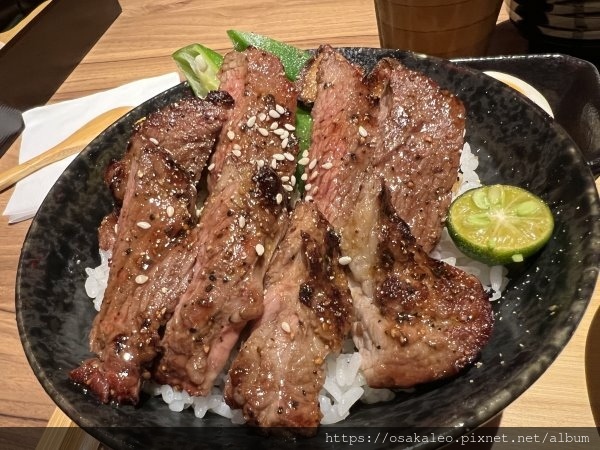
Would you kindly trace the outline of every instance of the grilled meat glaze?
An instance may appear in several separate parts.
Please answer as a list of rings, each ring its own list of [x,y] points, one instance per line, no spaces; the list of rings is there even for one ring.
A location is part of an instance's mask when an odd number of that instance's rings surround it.
[[[108,282],[101,309],[94,320],[90,334],[90,350],[98,356],[87,361],[69,374],[73,380],[87,386],[102,402],[137,403],[142,380],[149,378],[148,368],[157,354],[157,346],[160,340],[159,331],[167,322],[180,296],[187,288],[195,257],[189,250],[189,234],[196,222],[196,189],[187,172],[175,163],[167,152],[155,147],[147,147],[138,152],[138,157],[132,160],[114,243]]]
[[[214,380],[223,369],[231,351],[247,322],[259,318],[263,312],[263,278],[271,257],[287,226],[289,193],[282,178],[291,176],[295,168],[294,156],[297,152],[297,140],[275,132],[295,123],[297,93],[292,83],[286,78],[280,60],[265,52],[251,48],[243,52],[233,52],[226,55],[220,74],[222,88],[232,95],[235,105],[223,129],[210,165],[209,194],[197,230],[199,237],[198,253],[192,281],[179,303],[161,341],[162,354],[155,367],[154,378],[158,381],[187,391],[193,395],[207,395],[211,390]]]
[[[451,189],[458,177],[458,168],[464,130],[464,109],[459,100],[440,88],[431,80],[406,68],[396,61],[383,60],[369,78],[329,46],[322,46],[304,74],[303,92],[313,103],[313,131],[309,158],[317,162],[308,174],[311,185],[305,199],[313,202],[340,233],[342,253],[350,258],[350,282],[356,317],[353,327],[353,338],[361,356],[361,366],[370,387],[408,387],[452,375],[475,359],[491,334],[493,319],[488,299],[480,283],[460,270],[430,259],[427,255],[439,238],[447,208],[451,199]]]

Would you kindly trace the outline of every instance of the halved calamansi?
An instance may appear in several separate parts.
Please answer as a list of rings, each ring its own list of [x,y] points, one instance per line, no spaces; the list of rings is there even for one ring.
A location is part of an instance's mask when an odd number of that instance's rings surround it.
[[[527,190],[514,186],[500,184],[481,187],[467,191],[452,202],[446,223],[450,235],[459,249],[468,256],[491,265],[506,264],[520,262],[543,247],[552,235],[554,224],[552,213],[544,201]]]

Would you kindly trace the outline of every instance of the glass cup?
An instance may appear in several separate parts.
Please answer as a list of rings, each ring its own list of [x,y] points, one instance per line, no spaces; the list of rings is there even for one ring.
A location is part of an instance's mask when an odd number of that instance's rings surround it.
[[[375,0],[375,8],[381,47],[412,51],[446,58],[464,56],[480,56],[485,55],[494,29],[503,0]]]

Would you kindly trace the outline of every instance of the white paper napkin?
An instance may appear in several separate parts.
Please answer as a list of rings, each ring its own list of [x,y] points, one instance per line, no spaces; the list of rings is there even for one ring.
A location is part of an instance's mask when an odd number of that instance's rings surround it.
[[[165,75],[133,82],[117,88],[76,99],[31,109],[23,113],[25,128],[22,134],[19,158],[20,164],[53,147],[91,119],[108,110],[123,106],[136,106],[163,91],[179,83],[179,75],[174,72]],[[32,218],[52,186],[76,155],[50,165],[34,173],[18,182],[3,214],[9,217],[9,224]]]

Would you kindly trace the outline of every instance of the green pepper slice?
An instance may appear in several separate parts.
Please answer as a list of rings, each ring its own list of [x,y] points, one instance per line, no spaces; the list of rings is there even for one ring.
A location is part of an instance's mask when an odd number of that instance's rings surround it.
[[[209,91],[218,89],[220,82],[217,75],[223,60],[223,56],[211,49],[199,44],[191,44],[174,52],[172,56],[178,66],[186,78],[196,96],[204,98]]]
[[[286,75],[290,80],[295,81],[298,77],[303,67],[311,56],[311,53],[293,46],[259,34],[234,30],[228,30],[227,33],[233,44],[235,50],[242,51],[251,46],[261,49],[273,54],[279,58],[283,64]]]

